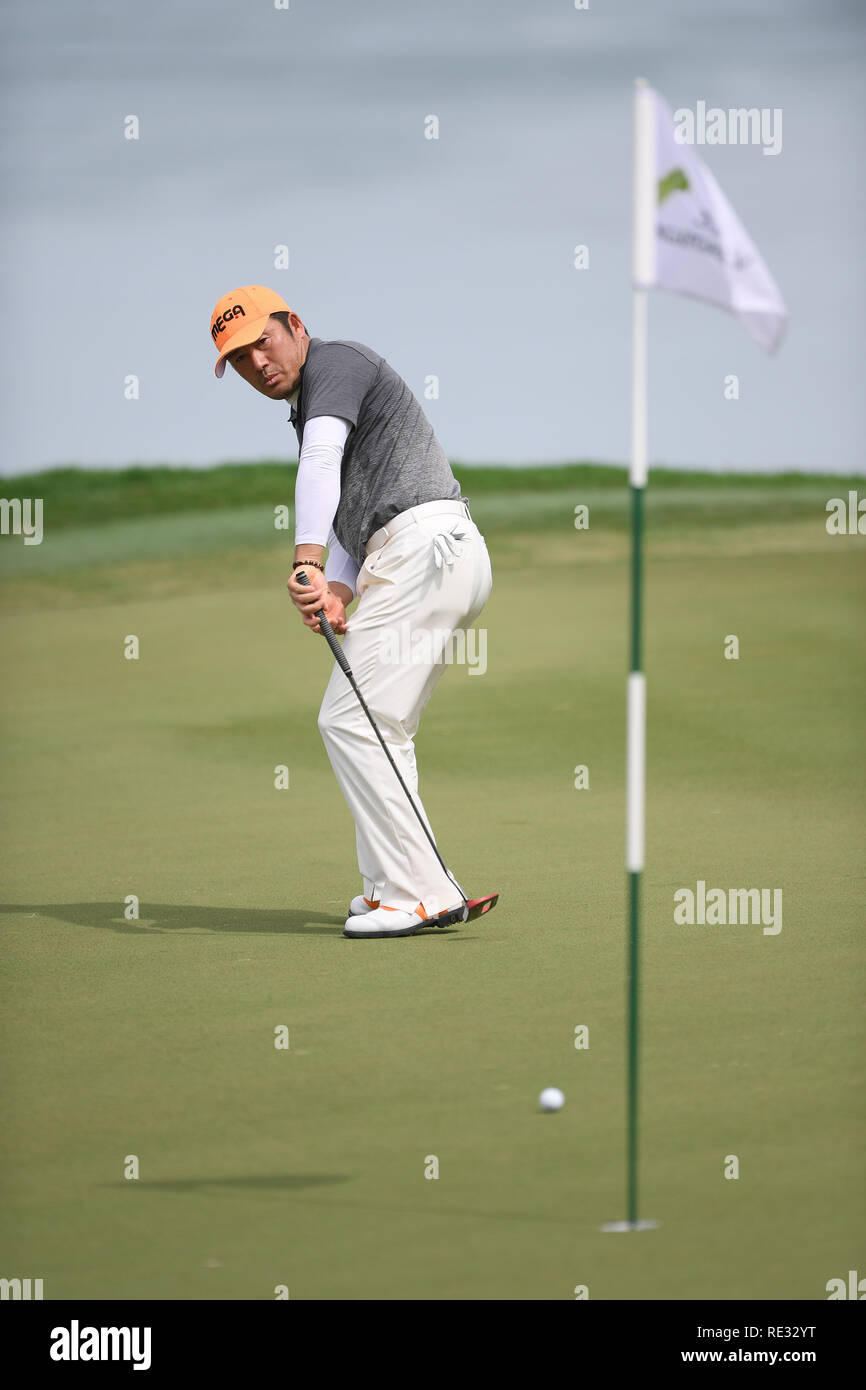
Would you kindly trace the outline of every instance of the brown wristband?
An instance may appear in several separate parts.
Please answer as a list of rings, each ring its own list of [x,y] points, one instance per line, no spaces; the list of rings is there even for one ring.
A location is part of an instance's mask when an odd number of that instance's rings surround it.
[[[311,566],[319,568],[324,574],[324,565],[318,561],[310,559],[310,560],[293,561],[293,570],[303,566]]]

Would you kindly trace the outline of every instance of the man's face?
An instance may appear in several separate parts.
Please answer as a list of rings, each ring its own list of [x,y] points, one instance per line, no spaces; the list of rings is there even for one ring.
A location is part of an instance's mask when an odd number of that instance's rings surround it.
[[[300,369],[305,361],[309,340],[297,315],[292,314],[290,318],[293,334],[288,333],[278,319],[269,318],[260,338],[254,343],[240,347],[228,354],[228,360],[239,375],[257,390],[269,398],[274,400],[288,397],[296,390],[300,382]]]

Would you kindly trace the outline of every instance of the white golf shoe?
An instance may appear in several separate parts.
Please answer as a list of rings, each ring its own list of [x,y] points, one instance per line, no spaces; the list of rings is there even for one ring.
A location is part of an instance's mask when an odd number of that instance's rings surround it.
[[[422,904],[418,903],[418,911],[412,912],[381,906],[375,909],[352,915],[346,920],[343,935],[356,938],[379,938],[411,935],[426,924],[427,916]]]
[[[362,895],[353,898],[350,903],[349,912],[350,917],[353,916],[366,914],[378,908],[380,904],[379,900],[371,900]]]

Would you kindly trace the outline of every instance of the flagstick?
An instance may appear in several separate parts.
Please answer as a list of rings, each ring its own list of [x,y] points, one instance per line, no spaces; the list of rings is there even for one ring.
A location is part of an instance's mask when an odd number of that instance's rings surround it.
[[[639,1018],[639,919],[641,875],[644,865],[645,793],[645,677],[641,669],[643,500],[647,477],[647,288],[655,279],[655,132],[652,93],[642,78],[636,83],[634,110],[632,261],[633,301],[631,452],[630,478],[632,519],[631,542],[631,611],[630,666],[627,682],[626,833],[626,867],[628,878],[628,1052],[627,1075],[627,1220],[605,1224],[601,1230],[619,1232],[655,1228],[657,1222],[638,1220]]]
[[[631,505],[631,615],[630,670],[627,682],[626,835],[626,868],[628,876],[628,1028],[627,1139],[627,1223],[634,1230],[638,1219],[639,1009],[639,918],[641,875],[644,865],[645,813],[645,721],[646,685],[641,662],[643,503],[646,478],[647,352],[647,290],[635,288],[633,306]]]

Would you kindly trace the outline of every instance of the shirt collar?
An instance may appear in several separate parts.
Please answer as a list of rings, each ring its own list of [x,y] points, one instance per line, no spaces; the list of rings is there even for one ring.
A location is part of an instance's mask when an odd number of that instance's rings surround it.
[[[307,356],[299,371],[299,384],[295,391],[291,396],[287,398],[291,406],[290,423],[296,424],[298,417],[297,405],[303,385],[303,378],[309,355],[310,350],[317,339],[311,338],[308,347]]]

